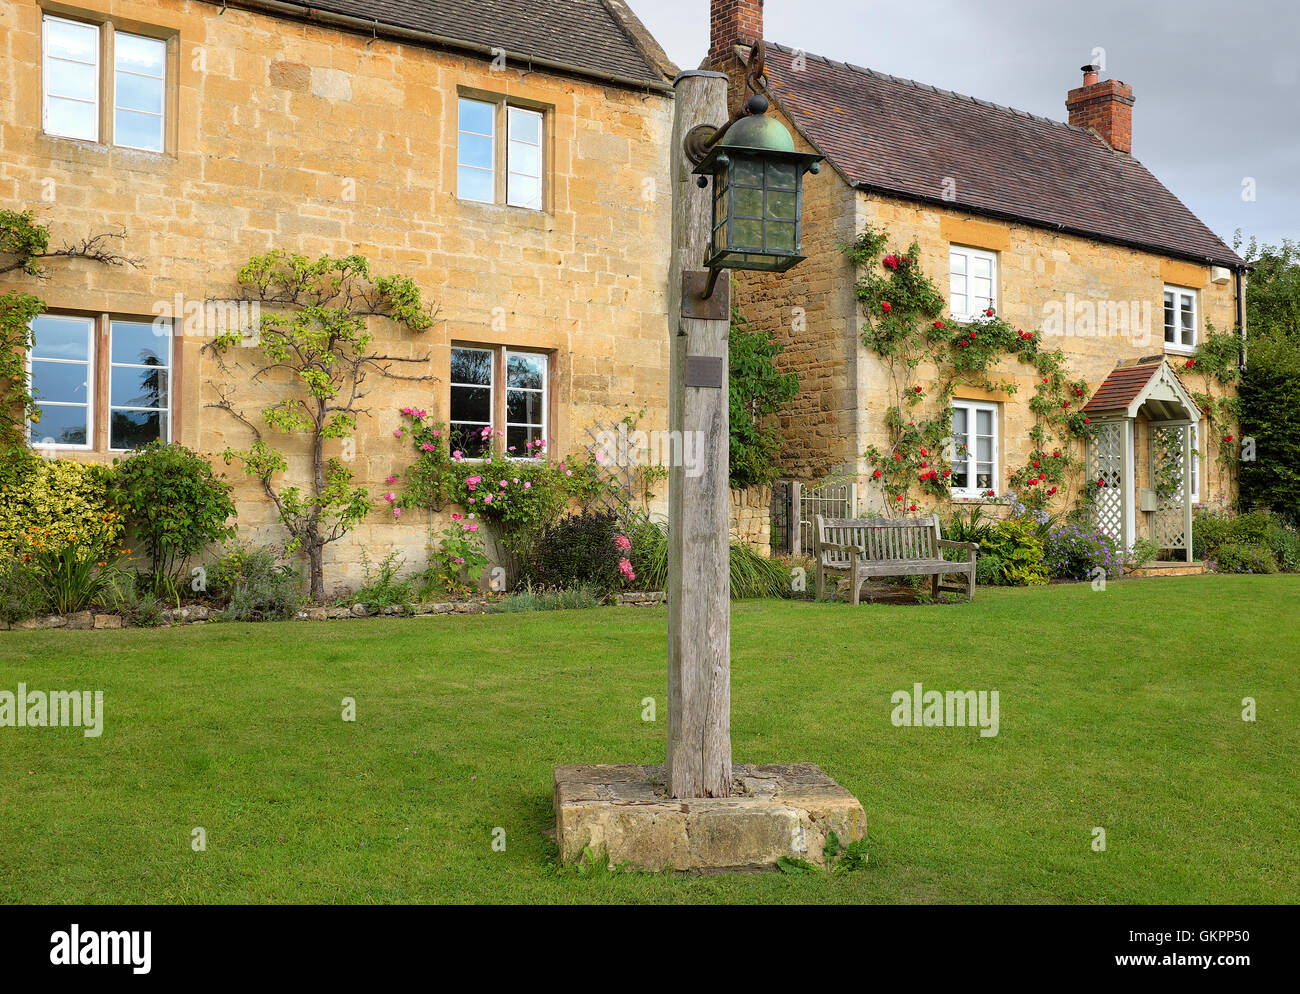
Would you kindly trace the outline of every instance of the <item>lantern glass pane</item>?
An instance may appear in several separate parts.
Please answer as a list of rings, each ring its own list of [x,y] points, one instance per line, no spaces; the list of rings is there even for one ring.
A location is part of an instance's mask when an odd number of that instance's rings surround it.
[[[734,199],[734,215],[738,217],[759,218],[763,217],[763,191],[759,189],[741,187],[736,189]]]
[[[784,221],[792,221],[796,220],[797,201],[794,193],[769,190],[767,194],[767,205],[766,218]]]
[[[796,187],[797,172],[795,164],[787,162],[768,162],[767,167],[767,185],[769,189],[776,188],[793,191]]]
[[[735,154],[731,170],[733,183],[737,186],[748,186],[761,188],[763,184],[763,165],[762,161],[752,157]]]
[[[769,221],[766,225],[767,241],[765,247],[768,252],[791,254],[795,252],[795,225],[791,222],[783,222]]]
[[[733,219],[731,226],[732,234],[731,245],[736,248],[752,249],[759,252],[764,251],[763,236],[763,221],[755,219]]]

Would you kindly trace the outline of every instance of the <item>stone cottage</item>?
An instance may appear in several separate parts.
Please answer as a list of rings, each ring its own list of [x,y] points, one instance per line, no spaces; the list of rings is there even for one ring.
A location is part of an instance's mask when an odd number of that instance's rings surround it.
[[[540,441],[561,457],[583,444],[587,426],[644,410],[643,428],[665,428],[668,364],[665,292],[667,257],[670,217],[666,178],[675,68],[622,0],[486,0],[476,3],[339,0],[307,3],[264,0],[17,0],[0,5],[0,119],[4,120],[0,201],[49,225],[54,245],[98,231],[126,231],[122,252],[139,260],[139,268],[108,268],[76,259],[52,267],[47,281],[10,273],[0,287],[36,292],[50,308],[36,323],[32,376],[41,388],[43,417],[31,442],[47,454],[100,462],[156,438],[178,441],[209,456],[249,444],[245,429],[210,403],[229,388],[205,343],[246,316],[231,308],[202,310],[207,320],[186,320],[208,301],[236,297],[235,274],[250,257],[270,251],[366,256],[377,274],[405,273],[437,309],[434,330],[406,348],[431,380],[385,383],[351,441],[355,481],[380,494],[387,474],[410,461],[409,445],[393,436],[402,406],[422,408],[463,436],[468,455],[485,425],[495,428],[497,445]],[[329,578],[354,581],[361,549],[395,551],[422,562],[428,520],[372,514],[348,539],[327,548]],[[234,465],[242,538],[282,542],[269,504]]]
[[[795,133],[798,150],[824,154],[829,167],[805,182],[803,244],[808,260],[778,278],[752,273],[737,274],[738,304],[751,323],[774,330],[786,347],[783,362],[800,376],[800,393],[782,416],[785,466],[792,477],[813,482],[834,475],[857,480],[880,508],[862,453],[885,440],[884,413],[891,401],[883,365],[860,340],[865,317],[854,292],[858,273],[840,248],[868,227],[886,230],[901,251],[917,242],[921,267],[942,290],[953,321],[970,320],[991,308],[1014,326],[1043,332],[1045,347],[1063,349],[1069,369],[1090,384],[1089,412],[1100,428],[1088,460],[1092,471],[1109,484],[1095,508],[1104,526],[1128,544],[1143,534],[1184,553],[1191,503],[1230,495],[1231,482],[1206,439],[1206,421],[1189,394],[1204,387],[1187,361],[1210,328],[1241,329],[1244,262],[1131,155],[1132,89],[1086,65],[1081,85],[1065,94],[1068,124],[767,42],[766,65],[771,112]],[[953,440],[967,455],[952,464],[952,497],[971,502],[995,500],[1008,490],[1008,468],[1026,459],[1034,369],[1008,362],[995,372],[1020,388],[1012,395],[959,385],[953,404]],[[729,74],[738,90],[752,43],[763,37],[763,0],[713,0],[709,67]],[[1154,498],[1153,467],[1168,457],[1185,462],[1190,487]]]

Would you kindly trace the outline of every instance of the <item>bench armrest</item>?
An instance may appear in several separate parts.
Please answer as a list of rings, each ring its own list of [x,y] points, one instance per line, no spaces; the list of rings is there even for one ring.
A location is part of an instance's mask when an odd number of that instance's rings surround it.
[[[978,543],[943,539],[937,539],[937,546],[943,548],[954,548],[958,549],[965,548],[976,552],[980,547]]]
[[[834,543],[822,541],[819,544],[821,550],[826,550],[843,552],[848,553],[860,553],[863,551],[859,546],[846,544]]]

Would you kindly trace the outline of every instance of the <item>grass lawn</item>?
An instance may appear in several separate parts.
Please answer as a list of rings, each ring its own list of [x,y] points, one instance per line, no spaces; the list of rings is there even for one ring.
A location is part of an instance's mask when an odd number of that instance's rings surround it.
[[[1300,639],[1300,576],[1213,576],[1122,581],[1096,593],[1086,584],[1026,590],[980,590],[973,605],[915,606],[742,602],[733,609],[733,744],[737,762],[815,761],[862,800],[869,825],[870,867],[846,875],[588,876],[555,872],[550,840],[552,766],[572,762],[661,762],[666,723],[665,610],[654,608],[323,623],[229,624],[160,630],[0,632],[0,689],[102,689],[106,703],[103,735],[88,739],[76,728],[0,728],[0,902],[1294,902],[1300,899]],[[975,728],[897,728],[891,724],[890,694],[919,682],[934,690],[999,689],[1000,734],[982,739]],[[658,722],[642,722],[642,700],[658,700]],[[357,721],[341,721],[342,698],[356,698]],[[1241,720],[1245,696],[1259,702],[1256,723]],[[207,830],[206,852],[190,849],[195,826]],[[1107,830],[1106,852],[1091,849],[1093,827]],[[498,826],[507,833],[504,853],[490,845]]]

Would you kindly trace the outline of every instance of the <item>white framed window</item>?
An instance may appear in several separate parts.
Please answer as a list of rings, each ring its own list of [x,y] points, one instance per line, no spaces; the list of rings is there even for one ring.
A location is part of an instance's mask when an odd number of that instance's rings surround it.
[[[978,249],[953,245],[950,248],[950,282],[949,305],[951,317],[956,320],[971,320],[981,315],[990,308],[996,308],[997,280],[997,254]]]
[[[1173,351],[1194,351],[1197,345],[1198,333],[1197,296],[1195,290],[1174,286],[1164,286],[1164,338],[1166,350]]]
[[[954,399],[952,406],[951,490],[954,497],[970,499],[998,494],[998,405],[991,403]]]
[[[43,92],[42,115],[44,133],[56,136],[94,141],[99,140],[100,26],[45,15],[42,22],[42,86]]]
[[[1199,503],[1200,497],[1199,483],[1200,469],[1200,460],[1198,444],[1199,438],[1199,425],[1193,424],[1189,428],[1190,468],[1190,498],[1193,503]]]
[[[492,445],[489,429],[493,426],[495,365],[493,350],[480,348],[452,347],[451,352],[449,438],[451,451],[461,451],[463,458],[481,458],[491,453]]]
[[[166,42],[158,39],[115,31],[113,40],[114,60],[114,109],[113,140],[116,145],[150,151],[162,151],[164,140],[164,107],[166,91]]]
[[[507,106],[507,204],[537,210],[542,209],[542,112]]]
[[[464,98],[460,98],[458,106],[458,177],[457,194],[459,198],[490,203],[495,202],[495,127],[496,107],[492,103]]]
[[[507,455],[512,458],[535,458],[545,451],[548,395],[548,360],[545,354],[511,351],[505,352],[506,372],[505,439]]]
[[[41,414],[39,423],[29,425],[29,440],[37,448],[91,449],[94,440],[95,320],[90,317],[43,314],[33,318],[31,325],[33,342],[28,361],[29,386]]]
[[[157,440],[171,441],[170,409],[172,356],[172,337],[169,324],[161,335],[153,322],[114,320],[110,322],[109,367],[109,449],[114,450],[131,450]]]

